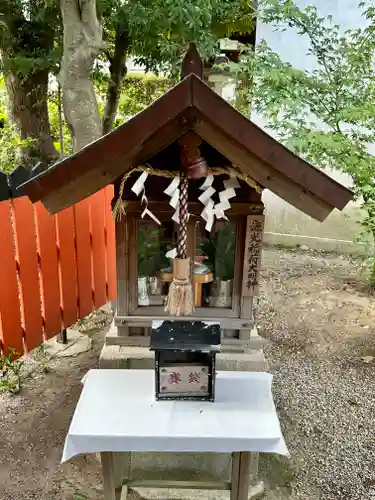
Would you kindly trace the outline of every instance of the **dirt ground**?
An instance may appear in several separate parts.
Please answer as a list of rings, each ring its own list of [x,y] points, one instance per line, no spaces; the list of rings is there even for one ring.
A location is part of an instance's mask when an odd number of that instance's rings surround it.
[[[257,301],[256,317],[261,333],[270,340],[266,353],[270,371],[275,374],[274,394],[285,436],[291,452],[291,460],[265,456],[261,459],[261,475],[268,486],[267,499],[335,500],[369,500],[375,498],[374,416],[375,412],[374,382],[375,358],[375,299],[367,294],[359,274],[360,261],[337,256],[269,249],[264,251],[261,294]],[[99,463],[95,456],[79,457],[64,465],[59,464],[64,440],[81,388],[81,379],[88,369],[96,367],[105,332],[94,330],[89,333],[94,344],[91,350],[74,358],[59,358],[48,362],[49,371],[45,375],[39,363],[24,381],[22,392],[18,396],[0,395],[0,500],[101,500],[101,483]]]

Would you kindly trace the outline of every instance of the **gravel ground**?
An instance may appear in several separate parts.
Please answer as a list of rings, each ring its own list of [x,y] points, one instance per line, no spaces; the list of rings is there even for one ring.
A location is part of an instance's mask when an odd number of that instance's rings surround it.
[[[270,369],[275,375],[274,394],[284,432],[291,454],[291,460],[268,455],[261,456],[260,474],[267,484],[267,500],[297,499],[308,500],[375,500],[375,445],[374,432],[375,400],[374,387],[375,355],[375,299],[369,297],[359,279],[359,261],[334,256],[266,249],[263,261],[263,281],[256,311],[260,333],[270,340],[266,355]],[[88,369],[96,366],[104,336],[102,331],[89,332],[93,342],[93,349],[75,358],[60,359],[48,363],[50,370],[46,375],[38,367],[26,378],[21,395],[14,397],[0,395],[0,500],[102,500],[99,464],[95,456],[78,457],[63,466],[59,464],[64,438],[81,389],[80,379]],[[219,496],[194,493],[191,498],[218,500]],[[141,500],[146,498],[135,493],[131,500]]]
[[[375,388],[374,384],[375,362],[365,356],[375,356],[375,299],[370,297],[358,280],[359,262],[331,256],[276,250],[265,251],[262,292],[258,301],[257,318],[261,333],[271,341],[265,352],[271,370],[275,375],[274,395],[285,435],[292,457],[291,461],[266,458],[262,463],[271,481],[272,491],[267,494],[267,498],[284,498],[310,500],[366,500],[375,499]]]

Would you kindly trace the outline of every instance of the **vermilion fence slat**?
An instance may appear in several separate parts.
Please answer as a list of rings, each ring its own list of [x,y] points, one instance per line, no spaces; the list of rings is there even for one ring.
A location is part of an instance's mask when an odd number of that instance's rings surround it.
[[[68,208],[57,214],[56,219],[57,235],[59,251],[59,263],[60,285],[61,300],[63,323],[65,329],[75,323],[78,318],[77,311],[77,288],[76,275],[75,252],[74,229],[74,215],[73,208]]]
[[[100,307],[106,303],[106,273],[105,268],[106,264],[105,243],[105,235],[104,231],[105,227],[105,195],[103,190],[102,190],[91,197],[91,229],[92,241],[93,263],[94,303],[96,308]]]
[[[45,323],[45,329],[44,331],[46,338],[50,338],[60,332],[62,327],[60,308],[60,300],[59,277],[58,263],[57,242],[54,216],[51,216],[39,201],[35,206],[37,237],[37,241],[40,258],[40,270],[43,311]]]
[[[83,317],[93,311],[93,290],[92,267],[92,256],[90,236],[90,197],[74,206],[75,225],[76,237],[76,251],[77,273],[78,292],[79,302],[79,317]]]
[[[0,204],[0,241],[1,263],[0,298],[0,335],[5,353],[11,348],[15,349],[19,354],[23,354],[24,350],[22,335],[19,295],[17,280],[17,271],[12,226],[10,201],[2,201]]]
[[[38,261],[36,239],[36,232],[34,220],[34,212],[32,204],[27,197],[21,197],[13,200],[14,232],[15,236],[16,252],[18,258],[19,268],[21,308],[25,332],[25,342],[27,350],[31,350],[40,345],[43,341],[43,330],[41,306],[41,298],[38,271]]]
[[[106,256],[107,264],[106,269],[107,273],[106,277],[107,281],[107,297],[108,301],[114,300],[116,296],[116,268],[115,245],[115,229],[111,205],[112,200],[114,193],[113,187],[112,185],[105,188],[105,214],[106,222],[105,220],[106,234]]]
[[[56,216],[50,216],[40,202],[33,207],[27,197],[22,197],[9,201],[0,202],[0,256],[2,264],[2,273],[0,283],[0,332],[1,346],[5,351],[12,347],[22,355],[25,345],[28,351],[42,343],[43,335],[49,339],[63,328],[70,326],[96,308],[115,298],[116,292],[115,247],[114,225],[110,204],[113,194],[112,185],[72,208],[65,210]]]

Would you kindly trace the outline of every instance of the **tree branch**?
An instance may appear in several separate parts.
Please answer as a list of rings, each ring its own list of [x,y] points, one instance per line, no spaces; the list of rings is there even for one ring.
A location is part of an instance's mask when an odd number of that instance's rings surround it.
[[[81,15],[81,20],[84,25],[85,29],[89,30],[89,37],[102,44],[102,28],[97,16],[96,0],[78,0],[78,5],[80,9]]]
[[[127,53],[130,42],[127,32],[123,30],[119,23],[116,28],[114,56],[110,58],[110,68],[109,66],[110,76],[107,91],[107,95],[103,121],[103,134],[107,133],[111,131],[115,120],[118,107],[123,79],[126,74],[126,65]]]

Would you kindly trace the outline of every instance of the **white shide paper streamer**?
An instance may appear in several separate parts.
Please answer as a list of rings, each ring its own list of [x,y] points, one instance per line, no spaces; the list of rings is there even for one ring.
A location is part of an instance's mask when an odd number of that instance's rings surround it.
[[[177,257],[177,248],[174,248],[170,250],[164,255],[168,258],[173,259],[176,257]]]
[[[211,231],[215,218],[228,220],[225,211],[230,209],[231,205],[229,200],[236,196],[235,189],[240,187],[236,177],[231,175],[229,179],[224,180],[224,189],[218,193],[220,201],[216,205],[212,199],[213,194],[217,191],[213,187],[214,176],[210,173],[205,179],[199,189],[203,191],[198,200],[205,206],[200,215],[206,223],[205,228],[209,233]],[[142,193],[141,203],[146,205],[146,206],[141,216],[143,220],[147,215],[159,225],[161,225],[160,221],[148,208],[148,201],[145,192],[145,182],[148,176],[148,172],[143,172],[132,186],[131,190],[138,196]],[[173,221],[179,224],[179,189],[180,179],[177,175],[170,183],[168,187],[163,192],[171,198],[169,203],[175,211],[172,217]],[[177,254],[177,249],[172,249],[165,255],[169,258],[174,258]]]
[[[164,190],[164,193],[171,197],[171,199],[169,203],[175,210],[175,211],[172,217],[172,220],[178,224],[179,224],[179,188],[180,180],[179,176],[176,176],[171,182],[168,187]]]
[[[138,197],[142,192],[141,203],[146,205],[146,206],[140,218],[144,219],[147,215],[159,225],[161,225],[160,221],[148,208],[148,201],[147,197],[145,193],[145,182],[148,176],[148,172],[143,172],[138,178],[131,189]]]
[[[200,216],[205,220],[206,224],[205,229],[210,233],[215,218],[229,220],[225,214],[226,210],[230,209],[231,205],[229,201],[232,198],[236,196],[235,188],[236,189],[240,187],[236,177],[232,176],[228,179],[224,180],[224,190],[218,193],[220,201],[215,205],[212,199],[212,197],[216,190],[212,186],[214,178],[213,175],[208,175],[201,187],[200,190],[205,191],[197,198],[204,204],[204,208]]]
[[[199,196],[198,200],[204,205],[204,209],[201,213],[201,217],[206,221],[205,229],[209,232],[211,231],[214,220],[214,214],[213,210],[214,206],[214,203],[211,197],[216,191],[212,186],[214,180],[214,176],[210,173],[205,179],[203,183],[199,189],[204,192]]]
[[[138,196],[145,189],[144,185],[146,180],[148,176],[148,174],[147,172],[143,172],[138,178],[132,187],[131,190],[132,191]]]

